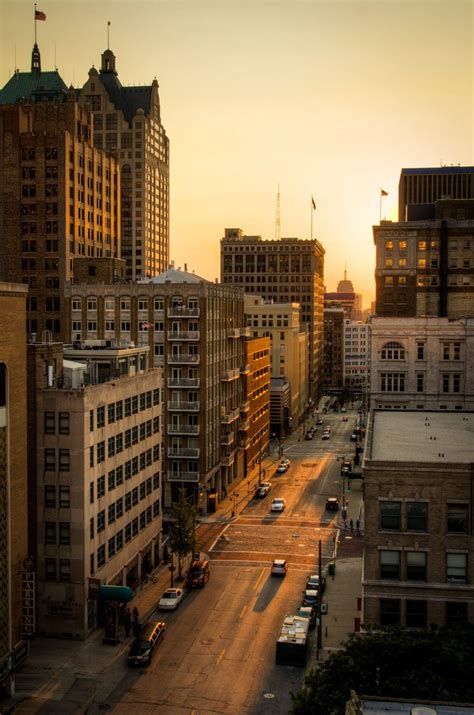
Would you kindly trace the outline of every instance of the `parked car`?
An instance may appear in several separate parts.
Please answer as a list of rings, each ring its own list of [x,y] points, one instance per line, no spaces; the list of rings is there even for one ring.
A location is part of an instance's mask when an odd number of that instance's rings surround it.
[[[184,596],[184,590],[177,588],[170,588],[165,591],[162,596],[158,604],[159,610],[175,610],[181,602]]]
[[[303,597],[302,606],[309,606],[316,607],[318,600],[318,589],[306,589],[303,593]]]
[[[356,433],[352,433],[350,439],[353,442],[357,441],[357,435]]]
[[[209,579],[210,577],[210,573],[209,562],[206,560],[196,560],[192,562],[187,574],[185,584],[189,588],[194,588],[198,587],[203,588]]]
[[[150,663],[155,650],[157,646],[164,636],[167,625],[163,622],[152,621],[144,625],[141,629],[137,637],[129,649],[128,660],[129,665],[144,665]]]
[[[346,408],[344,407],[341,408],[341,413],[346,413]]]
[[[286,504],[285,499],[281,498],[276,498],[272,500],[271,511],[274,512],[281,512],[285,510]]]
[[[288,568],[286,560],[280,559],[275,559],[272,564],[271,571],[271,575],[285,576],[287,572],[287,568]]]
[[[342,419],[343,422],[348,422],[348,416],[346,415],[344,415]]]
[[[330,497],[326,500],[326,504],[325,509],[329,511],[338,511],[339,509],[339,499],[335,497]]]
[[[305,436],[305,440],[312,440],[314,436],[314,432],[312,431],[308,431]]]
[[[316,422],[316,425],[320,426],[323,425],[323,420],[320,418],[318,418]]]
[[[308,577],[306,585],[306,590],[319,590],[320,581],[319,578],[319,574],[313,574]],[[323,594],[325,590],[326,586],[326,577],[322,574],[321,583],[321,594]]]
[[[273,485],[269,482],[262,482],[257,488],[255,495],[258,498],[263,498],[268,495],[271,490],[272,486]]]
[[[289,468],[290,464],[290,460],[288,459],[282,459],[279,464],[277,468],[277,473],[285,473]]]
[[[330,437],[330,433],[325,431],[322,436],[322,440],[328,440]]]

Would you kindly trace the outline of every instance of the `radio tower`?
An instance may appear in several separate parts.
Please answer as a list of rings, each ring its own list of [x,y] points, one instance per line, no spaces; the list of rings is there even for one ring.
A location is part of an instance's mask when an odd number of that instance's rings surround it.
[[[279,185],[278,183],[278,188],[276,205],[276,209],[275,232],[275,240],[280,240],[281,238],[280,212],[280,196]]]

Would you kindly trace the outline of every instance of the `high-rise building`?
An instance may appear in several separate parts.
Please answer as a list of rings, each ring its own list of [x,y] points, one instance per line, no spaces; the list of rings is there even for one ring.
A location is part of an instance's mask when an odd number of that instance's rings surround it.
[[[432,207],[439,199],[474,199],[474,167],[448,166],[441,166],[433,168],[405,168],[401,170],[399,185],[399,199],[398,220],[401,222],[409,220],[422,220],[431,214]]]
[[[383,317],[401,317],[434,316],[456,318],[474,316],[474,201],[444,199],[436,202],[430,217],[419,221],[408,221],[396,223],[384,221],[373,229],[376,252],[376,315]]]
[[[58,72],[42,72],[39,49],[35,43],[30,72],[16,72],[0,92],[0,279],[21,283],[29,287],[27,306],[27,332],[40,334],[48,329],[57,340],[64,337],[64,284],[73,278],[73,260],[75,256],[120,258],[120,173],[117,161],[92,145],[91,112],[78,105],[73,87],[68,90]]]
[[[67,301],[70,311],[69,329],[72,340],[93,340],[113,344],[125,340],[150,347],[155,366],[164,369],[165,471],[164,486],[165,507],[170,507],[181,486],[185,486],[190,497],[201,511],[211,510],[223,494],[244,475],[244,450],[245,434],[248,423],[244,408],[244,374],[247,369],[244,357],[244,341],[249,332],[245,325],[243,293],[240,289],[210,282],[192,273],[171,268],[153,279],[132,283],[100,284],[84,283],[67,285]]]
[[[345,319],[344,324],[343,376],[344,386],[350,389],[364,391],[368,388],[370,375],[370,324],[358,322]]]
[[[14,690],[14,674],[29,649],[23,639],[31,637],[35,629],[35,596],[34,565],[28,558],[27,467],[26,396],[26,338],[25,325],[27,286],[0,283],[0,689],[5,687],[11,694]]]
[[[259,481],[262,477],[262,457],[268,450],[270,434],[270,337],[247,337],[244,342],[244,357],[245,361],[244,378],[244,400],[242,412],[246,419],[242,423],[244,435],[243,441],[244,453],[244,475],[251,475],[258,467]]]
[[[324,354],[323,383],[325,392],[340,391],[344,387],[343,370],[344,342],[344,333],[345,313],[342,308],[324,308]]]
[[[160,274],[169,266],[169,141],[162,123],[158,85],[156,77],[150,85],[122,86],[118,76],[115,54],[108,48],[103,54],[100,72],[93,67],[89,70],[89,76],[80,93],[79,102],[82,106],[87,106],[93,113],[94,145],[108,153],[117,152],[121,167],[122,245],[122,256],[127,262],[127,277],[133,280]]]
[[[36,343],[31,346],[38,366],[45,376],[43,384],[37,384],[36,399],[36,467],[37,475],[36,506],[38,633],[50,636],[83,639],[98,625],[99,603],[91,597],[91,585],[127,585],[135,589],[160,561],[162,521],[161,486],[162,462],[162,391],[161,370],[148,368],[148,347],[121,346],[117,347],[76,341],[74,346],[65,346],[62,354],[55,359],[48,343]]]
[[[276,393],[275,398],[281,395],[280,382],[283,377],[290,386],[290,404],[286,420],[284,411],[282,426],[287,432],[297,428],[304,416],[309,397],[308,354],[308,329],[300,329],[300,311],[298,303],[273,303],[266,301],[260,296],[246,294],[244,300],[246,321],[251,333],[254,337],[266,337],[270,338],[271,376]]]
[[[373,410],[369,419],[363,466],[364,482],[364,531],[363,622],[367,624],[413,628],[425,628],[432,624],[451,626],[474,621],[474,606],[470,576],[474,554],[472,530],[472,465],[474,461],[473,414],[435,411],[408,411],[401,412]]]
[[[221,279],[223,283],[243,287],[246,293],[259,294],[265,299],[279,303],[300,303],[300,322],[309,326],[309,359],[310,393],[313,400],[318,399],[322,391],[323,353],[324,248],[316,239],[306,240],[295,238],[284,238],[280,240],[264,240],[259,236],[245,236],[240,228],[226,228],[224,237],[221,242]]]

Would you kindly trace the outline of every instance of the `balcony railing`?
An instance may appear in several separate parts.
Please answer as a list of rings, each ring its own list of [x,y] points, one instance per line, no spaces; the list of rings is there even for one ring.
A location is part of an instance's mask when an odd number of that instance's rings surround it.
[[[180,355],[172,354],[168,354],[167,360],[169,364],[185,364],[189,363],[194,365],[199,364],[200,360],[200,356],[192,354],[178,354]]]
[[[250,421],[248,420],[242,420],[239,426],[239,429],[243,431],[248,431],[250,428]]]
[[[243,337],[250,337],[251,333],[251,328],[249,327],[243,327],[240,332]]]
[[[232,328],[227,330],[227,337],[231,339],[238,338],[242,337],[241,336],[241,329],[239,328]]]
[[[221,423],[225,424],[229,424],[239,418],[240,414],[240,410],[241,409],[237,408],[230,412],[221,416]]]
[[[172,307],[168,309],[168,317],[174,318],[199,317],[200,313],[199,307],[195,308],[190,308],[184,305]]]
[[[200,454],[200,448],[185,448],[181,447],[177,448],[173,447],[169,447],[167,451],[168,458],[199,458]]]
[[[230,455],[228,455],[221,457],[221,462],[223,466],[225,466],[229,467],[234,463],[235,459],[235,454],[233,453]]]
[[[221,436],[221,439],[220,444],[223,446],[228,446],[232,445],[235,439],[234,433],[232,433],[225,435]]]
[[[199,478],[200,476],[198,472],[181,472],[177,473],[173,472],[167,472],[167,482],[199,482]]]
[[[167,384],[169,388],[199,388],[200,384],[200,378],[168,378]]]
[[[250,401],[246,401],[242,403],[241,407],[241,411],[244,412],[248,412],[250,409]]]
[[[168,340],[187,340],[198,341],[200,338],[200,331],[168,331]]]
[[[250,365],[246,364],[241,367],[241,373],[244,374],[249,374],[251,370]]]
[[[179,424],[181,425],[167,424],[167,435],[198,435],[200,431],[199,425]]]
[[[229,382],[239,378],[240,373],[240,369],[238,368],[233,368],[235,369],[228,370],[222,373],[221,380],[225,382]]]
[[[195,412],[199,411],[200,407],[200,401],[168,401],[167,406],[168,410],[173,411],[191,411]]]

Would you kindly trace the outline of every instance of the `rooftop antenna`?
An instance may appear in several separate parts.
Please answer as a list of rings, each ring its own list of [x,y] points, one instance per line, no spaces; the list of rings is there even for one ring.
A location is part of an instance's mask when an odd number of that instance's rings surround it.
[[[347,263],[345,260],[344,276],[344,281],[348,280],[347,279]]]
[[[111,22],[112,21],[108,20],[107,27],[107,47],[108,51],[110,49],[109,45],[110,45],[109,41],[110,37],[110,28]]]
[[[56,52],[56,41],[54,44],[54,63],[55,71],[57,71],[58,67],[57,69]]]
[[[275,232],[275,240],[280,240],[281,238],[281,234],[280,211],[280,194],[279,185],[278,183],[278,188],[276,205],[276,209]]]

